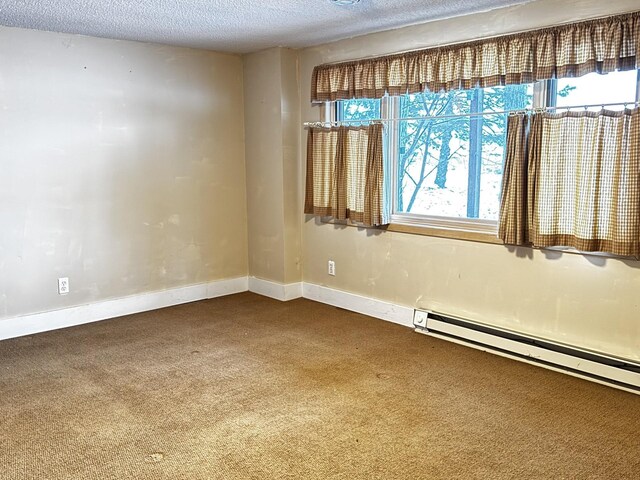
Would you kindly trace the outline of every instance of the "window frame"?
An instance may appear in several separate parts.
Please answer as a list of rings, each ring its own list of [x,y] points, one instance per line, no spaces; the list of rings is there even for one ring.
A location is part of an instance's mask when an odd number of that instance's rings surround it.
[[[489,243],[502,243],[497,237],[498,221],[478,218],[453,217],[402,212],[397,211],[397,197],[399,178],[397,174],[399,151],[399,128],[388,128],[385,137],[385,165],[387,184],[385,189],[387,197],[386,201],[390,210],[390,224],[388,230],[393,231],[484,242]],[[532,108],[542,108],[555,107],[557,98],[557,79],[550,79],[533,83],[533,97]],[[381,119],[385,121],[385,125],[393,125],[397,122],[400,115],[400,96],[392,96],[386,95],[380,99]],[[338,122],[342,121],[338,106],[341,101],[325,102],[320,119],[324,122]],[[640,68],[637,73],[635,103],[640,102]]]
[[[479,218],[459,217],[411,213],[407,212],[398,212],[397,201],[398,184],[400,180],[396,174],[398,162],[398,140],[399,132],[397,128],[392,128],[387,135],[395,140],[389,142],[390,146],[387,152],[387,159],[392,177],[392,190],[390,191],[391,223],[415,227],[425,227],[431,229],[445,230],[451,232],[469,232],[496,237],[499,221]],[[555,98],[554,79],[533,83],[533,108],[545,107],[550,98]],[[400,97],[392,97],[395,104],[396,119],[399,115]]]

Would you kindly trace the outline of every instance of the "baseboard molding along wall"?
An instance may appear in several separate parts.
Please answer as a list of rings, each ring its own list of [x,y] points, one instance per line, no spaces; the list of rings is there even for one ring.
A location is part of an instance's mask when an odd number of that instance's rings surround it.
[[[342,308],[359,313],[408,327],[413,328],[413,309],[411,308],[397,305],[370,297],[363,296],[319,285],[308,283],[303,283],[303,297],[312,300]]]
[[[108,319],[226,295],[248,291],[282,301],[287,301],[302,297],[412,328],[412,309],[372,298],[309,283],[282,284],[254,277],[239,277],[229,279],[124,297],[51,311],[7,318],[0,320],[0,340],[39,333]]]
[[[284,284],[266,280],[255,277],[249,277],[248,282],[248,287],[249,291],[281,301],[287,301],[302,297],[303,295],[303,283],[299,282],[290,284]]]
[[[248,281],[247,276],[182,287],[160,291],[135,295],[57,310],[9,318],[0,320],[0,340],[22,336],[84,324],[185,303],[243,292],[248,290]]]

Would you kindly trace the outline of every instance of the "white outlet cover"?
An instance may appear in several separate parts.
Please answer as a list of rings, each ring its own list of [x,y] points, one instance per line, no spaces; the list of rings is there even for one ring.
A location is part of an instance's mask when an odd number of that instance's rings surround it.
[[[414,326],[424,328],[426,328],[427,324],[427,322],[430,312],[428,311],[415,310],[414,312],[414,316],[413,320]]]
[[[328,263],[328,274],[332,276],[335,276],[335,261],[331,260],[329,260]]]
[[[68,277],[61,277],[63,278],[58,278],[58,292],[60,295],[64,295],[68,294],[70,290],[69,281]]]

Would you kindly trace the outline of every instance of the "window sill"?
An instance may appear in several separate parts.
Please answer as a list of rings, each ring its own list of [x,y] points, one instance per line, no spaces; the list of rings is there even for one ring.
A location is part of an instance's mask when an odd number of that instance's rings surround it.
[[[346,227],[354,227],[368,229],[372,228],[378,230],[392,232],[436,237],[493,244],[504,245],[503,241],[498,238],[496,232],[477,231],[461,228],[449,228],[442,226],[431,226],[393,221],[389,224],[385,226],[375,227],[365,227],[347,220],[337,220],[330,217],[320,217],[320,222],[328,224],[339,225]]]
[[[436,237],[453,239],[493,244],[503,245],[503,241],[499,239],[495,233],[481,232],[477,231],[420,225],[399,223],[391,223],[386,229],[386,231]]]

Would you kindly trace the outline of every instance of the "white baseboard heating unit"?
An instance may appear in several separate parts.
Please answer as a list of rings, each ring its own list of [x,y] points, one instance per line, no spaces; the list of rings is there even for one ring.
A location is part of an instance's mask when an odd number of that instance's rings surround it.
[[[467,320],[429,311],[414,310],[414,325],[417,332],[443,339],[488,352],[525,362],[638,394],[640,394],[640,364],[627,360],[608,356],[574,347],[520,334]]]

